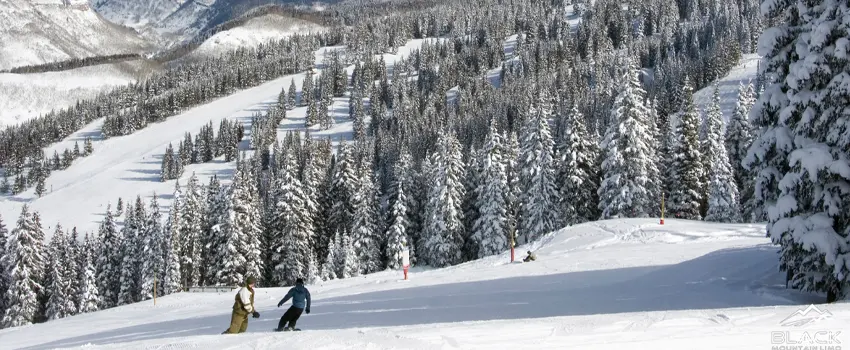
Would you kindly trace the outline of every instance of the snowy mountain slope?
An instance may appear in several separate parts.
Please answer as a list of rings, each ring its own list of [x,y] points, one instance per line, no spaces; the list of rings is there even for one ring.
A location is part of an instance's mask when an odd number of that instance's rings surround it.
[[[143,51],[148,47],[148,43],[130,29],[117,26],[105,20],[87,6],[84,0],[74,0],[69,6],[63,5],[63,0],[0,0],[0,23],[5,24],[0,27],[0,70],[29,65],[35,65],[70,59],[102,55],[129,53],[137,53]]]
[[[600,349],[646,348],[667,349],[769,349],[773,332],[786,331],[798,338],[802,331],[841,331],[850,319],[850,304],[819,305],[833,316],[802,328],[781,327],[781,322],[812,301],[812,297],[784,289],[784,280],[776,268],[775,249],[763,235],[764,227],[669,220],[661,227],[655,219],[628,219],[586,223],[551,233],[532,245],[539,259],[533,263],[509,264],[509,252],[445,269],[413,268],[408,281],[402,281],[398,270],[307,286],[313,295],[312,313],[299,319],[300,333],[270,333],[285,309],[275,307],[278,300],[286,293],[286,288],[258,288],[255,300],[261,318],[249,320],[248,334],[220,336],[229,322],[233,293],[182,293],[131,305],[30,326],[0,330],[0,338],[10,348],[29,349],[72,347],[118,349],[182,348],[333,349],[395,348],[414,349],[563,349],[578,346]],[[518,247],[519,258],[527,247]]]
[[[216,56],[224,52],[242,47],[255,47],[272,40],[280,40],[296,33],[304,34],[326,30],[322,26],[306,21],[285,17],[276,14],[272,14],[251,19],[241,26],[217,33],[206,40],[187,57],[191,58],[198,58]]]
[[[716,81],[719,89],[721,104],[721,110],[723,114],[724,120],[728,121],[734,111],[739,91],[740,84],[755,83],[760,56],[753,54],[747,54],[742,58],[740,63],[736,66],[724,77]],[[694,93],[694,101],[699,111],[703,112],[711,105],[713,96],[714,86],[713,84]]]
[[[57,72],[22,74],[0,73],[0,126],[19,123],[55,109],[63,108],[74,104],[79,100],[90,99],[111,88],[131,83],[136,80],[137,72],[144,71],[148,64],[136,61],[85,67]]]
[[[46,182],[47,194],[37,198],[33,188],[16,196],[4,197],[0,204],[0,215],[7,221],[17,218],[24,203],[40,213],[49,237],[57,221],[66,227],[76,226],[80,232],[95,232],[109,203],[115,204],[118,198],[133,199],[138,195],[147,201],[155,192],[160,197],[160,209],[167,214],[176,180],[160,182],[161,159],[169,143],[177,144],[187,131],[194,134],[211,121],[217,126],[221,119],[237,120],[246,125],[246,139],[250,137],[250,118],[255,113],[267,110],[268,106],[275,103],[281,90],[287,88],[293,79],[299,89],[305,74],[299,74],[282,77],[191,109],[157,124],[151,125],[130,135],[93,141],[94,153],[79,159],[68,169],[52,172]],[[351,139],[352,123],[348,118],[348,98],[336,98],[333,107],[328,109],[335,115],[336,123],[331,130],[320,130],[317,125],[310,132],[316,138]],[[202,183],[208,183],[210,177],[217,175],[226,185],[235,168],[235,162],[226,163],[221,159],[210,163],[189,165],[179,181],[183,186],[195,171]],[[83,142],[86,137],[98,137],[104,120],[100,119],[43,151],[48,155],[73,147],[75,142]],[[286,112],[288,117],[278,128],[280,134],[294,130],[303,131],[306,117],[306,106]],[[394,55],[384,55],[389,66],[422,44],[422,39],[411,41]],[[337,47],[320,48],[315,54],[317,66],[321,67],[327,51],[341,49]],[[247,150],[249,142],[244,140],[240,147]]]
[[[91,6],[105,18],[114,23],[137,29],[142,29],[149,25],[155,25],[176,11],[186,0],[149,0],[145,1],[129,0],[91,0]]]

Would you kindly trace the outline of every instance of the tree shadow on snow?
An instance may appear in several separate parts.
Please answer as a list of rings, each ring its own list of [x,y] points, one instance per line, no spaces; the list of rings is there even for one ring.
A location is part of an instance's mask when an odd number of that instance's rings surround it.
[[[503,320],[619,313],[804,304],[815,302],[819,298],[784,289],[784,279],[775,267],[775,248],[769,245],[757,247],[720,250],[680,264],[577,272],[538,276],[504,278],[495,280],[410,287],[323,299],[320,293],[313,292],[312,314],[301,316],[298,325],[306,330],[321,330],[372,327],[383,327],[471,321]],[[60,340],[29,348],[75,347],[87,344],[99,345],[152,339],[199,335],[217,335],[229,325],[231,304],[226,304],[219,315],[137,325]],[[249,333],[272,331],[286,307],[260,310],[262,319],[249,319]],[[505,269],[525,266],[505,265]]]

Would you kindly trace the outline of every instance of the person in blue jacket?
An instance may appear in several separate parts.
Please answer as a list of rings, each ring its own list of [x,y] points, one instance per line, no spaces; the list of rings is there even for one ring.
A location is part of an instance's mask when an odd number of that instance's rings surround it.
[[[292,297],[292,305],[284,314],[280,320],[276,331],[288,331],[295,330],[296,323],[304,310],[308,315],[310,312],[311,298],[309,290],[303,286],[303,279],[299,278],[296,281],[296,286],[291,288],[283,299],[279,302],[277,306],[280,307]]]

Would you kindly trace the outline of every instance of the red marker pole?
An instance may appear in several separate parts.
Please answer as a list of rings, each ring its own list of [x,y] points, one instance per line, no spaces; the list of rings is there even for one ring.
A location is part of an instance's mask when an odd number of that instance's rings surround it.
[[[664,210],[665,212],[664,203],[665,196],[664,198],[664,193],[662,192],[661,211],[660,225],[664,225]]]

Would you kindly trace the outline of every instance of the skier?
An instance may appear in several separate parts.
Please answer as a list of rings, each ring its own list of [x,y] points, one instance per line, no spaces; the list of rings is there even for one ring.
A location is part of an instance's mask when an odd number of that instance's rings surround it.
[[[299,277],[296,281],[296,286],[291,288],[283,299],[276,306],[281,307],[285,302],[291,298],[293,299],[292,305],[283,315],[280,320],[276,331],[290,331],[297,330],[295,324],[304,310],[308,315],[310,312],[311,299],[310,292],[303,285],[303,279]]]
[[[525,262],[535,261],[536,260],[536,256],[530,251],[527,251],[527,257],[522,260]]]
[[[233,307],[232,318],[230,327],[221,334],[231,334],[242,333],[247,330],[248,322],[248,315],[252,314],[253,318],[259,318],[260,314],[254,309],[254,293],[255,277],[248,277],[245,285],[238,292],[235,297],[235,301]]]

